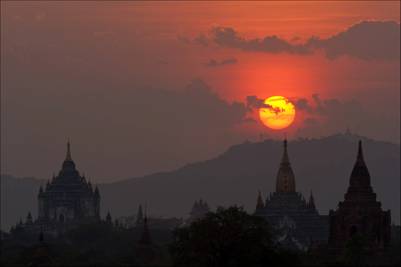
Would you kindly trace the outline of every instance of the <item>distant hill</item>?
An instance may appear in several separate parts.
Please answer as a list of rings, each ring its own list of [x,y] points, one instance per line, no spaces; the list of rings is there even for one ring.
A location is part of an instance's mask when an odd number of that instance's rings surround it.
[[[154,174],[113,183],[100,185],[101,201],[103,215],[110,210],[113,217],[134,214],[140,202],[147,205],[149,213],[158,216],[186,216],[195,200],[201,198],[207,201],[212,207],[236,204],[244,206],[248,211],[253,211],[256,203],[257,191],[261,190],[264,195],[275,190],[275,179],[282,153],[282,141],[267,140],[255,143],[247,142],[233,146],[216,158],[202,162],[190,164],[173,171]],[[365,159],[371,175],[372,185],[384,209],[391,209],[393,222],[400,224],[400,145],[374,140],[348,134],[339,134],[319,139],[300,139],[289,142],[289,156],[295,173],[297,190],[304,193],[306,198],[312,189],[317,206],[322,214],[327,214],[329,209],[334,209],[343,197],[348,185],[349,176],[356,158],[358,140],[362,138]],[[37,210],[37,191],[43,180],[28,178],[17,178],[10,176],[2,176],[1,215],[2,228],[6,229],[22,217],[24,218],[30,209],[35,217]]]
[[[18,178],[8,175],[1,175],[1,230],[8,230],[9,227],[14,224],[21,219],[25,220],[27,214],[30,210],[35,217],[37,213],[37,197],[39,186],[43,184],[43,180],[38,179],[30,177],[28,178]]]

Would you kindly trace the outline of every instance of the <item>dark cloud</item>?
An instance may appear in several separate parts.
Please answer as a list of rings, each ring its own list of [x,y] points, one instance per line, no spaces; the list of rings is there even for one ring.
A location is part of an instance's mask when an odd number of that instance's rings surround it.
[[[390,105],[387,110],[377,109],[371,105],[367,105],[356,99],[323,98],[317,94],[313,94],[310,101],[304,98],[294,100],[297,110],[304,113],[306,117],[303,122],[297,133],[298,136],[307,137],[315,137],[328,135],[345,129],[350,128],[352,132],[367,136],[378,136],[384,133],[399,133],[399,111],[397,111],[398,105]],[[379,99],[376,106],[382,106],[386,103],[379,103]]]
[[[254,96],[247,96],[246,99],[246,105],[249,111],[250,110],[257,109],[265,107],[268,107],[268,105],[264,104],[264,99],[258,98],[259,97],[252,95]]]
[[[344,31],[325,39],[321,39],[317,37],[311,37],[308,41],[303,44],[297,44],[291,43],[275,35],[267,36],[263,38],[246,39],[240,36],[235,29],[228,27],[216,27],[212,29],[209,38],[215,43],[220,46],[240,49],[246,51],[255,51],[271,53],[285,53],[305,55],[303,54],[310,54],[319,49],[323,50],[329,59],[334,59],[346,55],[366,60],[371,60],[375,59],[382,60],[399,60],[400,54],[400,24],[393,21],[365,21],[354,25]]]
[[[177,37],[178,41],[179,41],[185,44],[194,44],[203,46],[208,47],[210,42],[209,37],[202,33],[200,34],[194,38],[186,37],[188,36],[178,35]]]
[[[205,66],[210,67],[218,67],[228,65],[232,65],[237,63],[239,61],[235,58],[228,58],[220,61],[214,59],[210,59],[209,62],[206,63]]]
[[[277,114],[285,110],[282,109],[277,107],[273,107],[270,105],[264,103],[264,99],[259,98],[256,96],[247,96],[246,99],[246,106],[249,112],[255,109],[257,109],[264,108],[269,109]]]
[[[306,45],[311,48],[320,48],[324,50],[328,58],[333,59],[345,55],[351,56],[367,60],[377,59],[390,60],[399,60],[400,54],[400,24],[392,21],[365,21],[352,26],[345,31],[339,33],[327,39],[311,38]]]
[[[399,102],[390,102],[385,98],[375,98],[376,105],[368,104],[359,99],[351,98],[347,99],[333,98],[327,98],[323,97],[318,94],[313,94],[308,98],[288,98],[295,105],[297,112],[297,119],[300,123],[296,136],[301,137],[316,137],[329,135],[349,128],[354,132],[366,136],[382,136],[387,135],[386,139],[397,140],[400,131],[399,120]],[[245,101],[247,110],[251,112],[260,108],[272,108],[264,104],[264,100],[256,96],[248,96]],[[380,108],[387,105],[386,109]]]
[[[321,115],[327,115],[331,113],[333,111],[339,111],[343,109],[345,107],[355,107],[359,105],[359,104],[356,100],[352,99],[345,102],[343,102],[338,99],[333,98],[325,99],[321,99],[319,95],[320,94],[313,94],[312,97],[315,103],[315,108],[311,110],[308,112],[313,113]]]
[[[199,34],[198,36],[193,39],[193,42],[197,44],[204,45],[202,46],[207,46],[209,45],[209,41],[206,35],[202,34]]]
[[[305,111],[310,112],[312,109],[307,99],[305,98],[299,98],[301,99],[297,99],[293,101],[295,106],[296,106],[297,110],[301,110]]]
[[[211,37],[215,43],[221,46],[229,47],[234,48],[238,48],[247,51],[259,51],[273,53],[279,53],[283,52],[300,54],[304,54],[309,53],[308,49],[302,45],[294,45],[274,35],[270,36],[267,36],[262,39],[257,38],[248,40],[239,36],[237,32],[233,28],[227,27],[216,27],[211,30]]]
[[[345,102],[343,102],[338,99],[333,98],[323,99],[317,94],[312,94],[311,98],[313,100],[312,104],[305,98],[300,98],[295,100],[294,103],[297,109],[297,110],[304,111],[309,114],[326,116],[334,113],[338,113],[346,108],[347,111],[350,111],[350,108],[358,106],[360,104],[356,100],[352,99]]]

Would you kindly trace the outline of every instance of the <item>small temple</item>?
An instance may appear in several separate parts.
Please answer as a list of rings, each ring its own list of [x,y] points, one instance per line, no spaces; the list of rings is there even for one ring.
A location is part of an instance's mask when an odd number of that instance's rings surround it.
[[[191,223],[199,219],[202,219],[210,210],[209,206],[207,202],[201,199],[199,201],[195,201],[190,212],[189,218],[187,219],[186,223],[190,224]]]

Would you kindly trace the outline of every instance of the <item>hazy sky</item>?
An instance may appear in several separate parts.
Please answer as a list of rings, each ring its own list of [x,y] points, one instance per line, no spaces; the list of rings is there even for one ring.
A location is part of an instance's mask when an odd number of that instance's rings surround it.
[[[291,138],[324,136],[350,128],[353,132],[373,138],[398,143],[400,134],[400,3],[380,1],[330,2],[219,2],[215,3],[181,2],[67,2],[1,2],[1,172],[15,175],[48,178],[60,168],[65,152],[66,139],[71,139],[73,156],[80,170],[96,182],[109,181],[175,168],[190,162],[207,159],[221,153],[230,145],[248,140],[258,140],[261,133],[272,138],[282,138],[285,133]],[[256,110],[250,100],[267,98],[272,95],[282,95],[292,100],[297,108],[295,123],[286,130],[278,131],[269,130],[259,121]]]

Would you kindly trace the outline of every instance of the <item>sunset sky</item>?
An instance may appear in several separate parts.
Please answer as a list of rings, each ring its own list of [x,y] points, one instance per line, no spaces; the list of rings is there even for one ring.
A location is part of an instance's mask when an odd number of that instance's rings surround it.
[[[68,2],[10,1],[1,3],[1,140],[2,172],[19,176],[33,176],[46,179],[59,170],[65,151],[65,142],[70,139],[72,146],[72,155],[80,170],[97,182],[110,181],[172,169],[194,161],[209,159],[221,153],[231,145],[249,140],[258,142],[262,133],[267,138],[319,137],[345,131],[348,126],[353,133],[399,144],[400,128],[400,3],[381,1],[245,2],[99,2]],[[283,95],[294,103],[297,113],[294,123],[285,130],[271,130],[261,123],[258,116],[258,102],[274,95]]]

